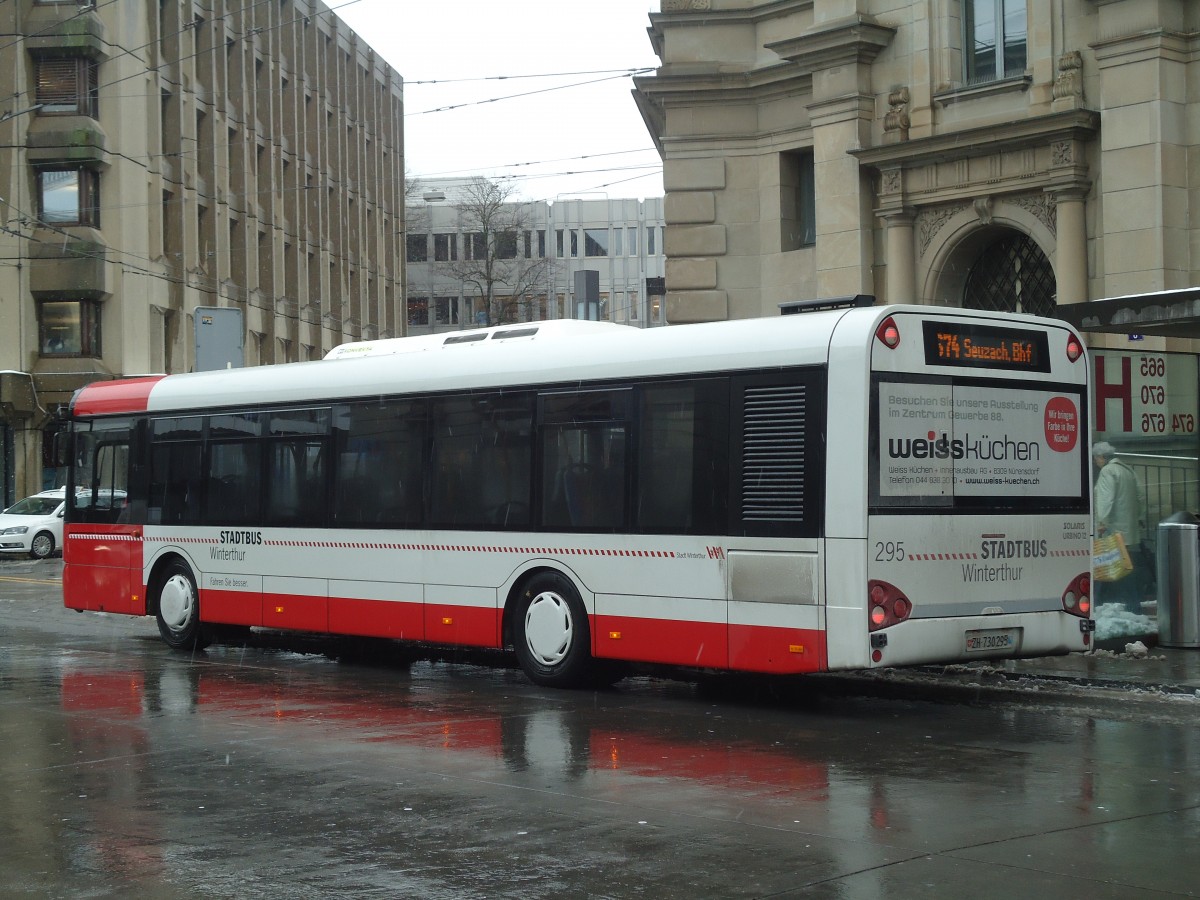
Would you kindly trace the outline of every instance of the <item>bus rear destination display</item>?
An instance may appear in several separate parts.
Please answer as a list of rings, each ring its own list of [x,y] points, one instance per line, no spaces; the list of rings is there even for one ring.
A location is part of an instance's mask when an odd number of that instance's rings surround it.
[[[1043,331],[986,326],[971,323],[924,321],[923,326],[926,365],[935,365],[998,369],[1047,373],[1051,371],[1048,348],[1048,335]]]

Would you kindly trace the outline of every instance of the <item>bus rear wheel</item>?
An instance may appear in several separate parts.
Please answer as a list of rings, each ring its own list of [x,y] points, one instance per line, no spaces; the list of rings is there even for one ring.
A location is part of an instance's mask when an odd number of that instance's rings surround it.
[[[209,643],[209,634],[200,621],[199,599],[195,579],[189,567],[180,560],[174,560],[166,565],[157,579],[156,618],[161,638],[171,649],[190,650],[203,649]]]
[[[590,650],[590,630],[585,609],[577,591],[569,579],[559,573],[545,573],[533,577],[523,588],[514,619],[514,644],[519,663],[529,679],[540,685],[554,687],[576,687],[587,682],[592,673],[593,662]]]

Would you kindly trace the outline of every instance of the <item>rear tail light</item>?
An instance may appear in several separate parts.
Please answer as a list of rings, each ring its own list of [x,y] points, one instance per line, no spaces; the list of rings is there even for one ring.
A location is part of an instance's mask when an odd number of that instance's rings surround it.
[[[893,318],[889,316],[878,326],[875,337],[889,349],[896,349],[900,342],[900,334],[897,326]]]
[[[872,580],[868,582],[868,600],[869,630],[873,632],[892,626],[907,619],[912,612],[912,603],[898,588],[884,581]]]
[[[1073,363],[1077,361],[1082,357],[1084,350],[1082,343],[1078,338],[1073,335],[1068,338],[1066,349],[1066,353],[1069,361]]]
[[[1092,611],[1091,578],[1088,573],[1082,573],[1074,578],[1062,595],[1062,604],[1065,611],[1070,614],[1085,618],[1090,618]]]

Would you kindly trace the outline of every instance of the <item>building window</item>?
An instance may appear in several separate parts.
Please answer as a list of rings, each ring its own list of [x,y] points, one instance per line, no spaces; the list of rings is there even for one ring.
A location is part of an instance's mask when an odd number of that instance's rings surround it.
[[[99,173],[80,167],[69,169],[54,169],[40,170],[36,173],[39,215],[41,221],[57,225],[82,225],[99,226],[98,189]]]
[[[457,252],[457,238],[456,234],[434,234],[434,245],[435,261],[442,262],[457,261],[458,257]]]
[[[628,243],[628,255],[637,257],[639,244],[638,239],[638,227],[630,227],[627,229]]]
[[[466,244],[467,256],[466,258],[470,260],[483,260],[487,258],[486,235],[482,232],[472,232],[466,235],[467,240]]]
[[[54,225],[82,225],[99,227],[99,174],[82,166],[68,169],[43,169],[36,172],[39,220]]]
[[[428,235],[424,233],[420,234],[410,234],[406,236],[407,262],[428,262]]]
[[[97,77],[98,67],[94,61],[83,57],[43,57],[35,60],[36,102],[40,105],[39,114],[72,114],[85,115],[95,118],[97,114]]]
[[[585,245],[585,257],[604,257],[608,256],[609,233],[607,228],[602,229],[584,229]]]
[[[656,230],[654,226],[646,226],[646,256],[653,256],[657,254],[656,245]]]
[[[570,254],[571,258],[577,258],[579,255],[579,235],[577,230],[571,228],[570,233]]]
[[[1024,234],[1010,233],[989,244],[979,255],[968,274],[963,296],[963,307],[993,311],[1023,313],[1042,316],[1052,316],[1056,307],[1056,281],[1051,263],[1033,239]]]
[[[424,326],[429,324],[429,319],[428,314],[429,308],[428,297],[410,297],[407,302],[408,312],[408,324],[411,326]]]
[[[518,255],[518,233],[514,230],[496,232],[495,237],[496,259],[509,260],[516,259]]]
[[[624,255],[622,248],[624,230],[620,227],[614,227],[612,234],[613,239],[612,250],[613,257],[620,257]]]
[[[784,152],[780,156],[780,219],[781,251],[789,251],[815,245],[815,181],[814,158],[811,150]]]
[[[1026,64],[1027,28],[1026,0],[967,0],[964,4],[964,35],[966,78],[968,83],[984,82],[1019,75],[1025,71]]]
[[[540,228],[537,232],[537,258],[546,258],[546,231]]]
[[[456,297],[450,297],[444,296],[435,298],[436,318],[436,324],[455,325],[459,324],[459,318],[458,301]]]
[[[564,233],[563,229],[556,229],[556,256],[559,258],[564,258]]]
[[[74,356],[99,357],[101,353],[100,338],[100,309],[97,300],[54,300],[38,302],[39,344],[42,356]]]

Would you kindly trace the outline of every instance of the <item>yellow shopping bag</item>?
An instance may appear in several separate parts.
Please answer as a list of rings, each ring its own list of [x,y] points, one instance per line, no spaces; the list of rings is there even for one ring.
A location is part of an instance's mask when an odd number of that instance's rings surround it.
[[[1093,579],[1102,582],[1113,582],[1123,579],[1133,571],[1133,564],[1121,533],[1113,533],[1095,539],[1093,543]]]

